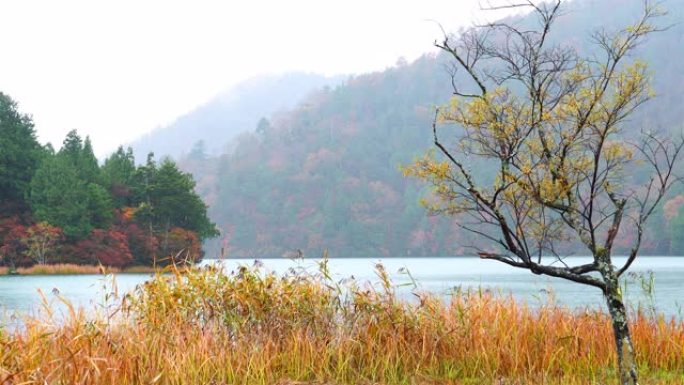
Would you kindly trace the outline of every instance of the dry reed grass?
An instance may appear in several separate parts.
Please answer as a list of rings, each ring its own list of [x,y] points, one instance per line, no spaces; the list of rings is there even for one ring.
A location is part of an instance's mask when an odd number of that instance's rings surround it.
[[[156,268],[145,266],[134,266],[123,269],[113,268],[109,267],[105,268],[101,266],[93,265],[63,264],[48,264],[42,265],[38,264],[30,267],[19,267],[14,273],[21,275],[67,275],[90,274],[117,273],[115,274],[142,273],[154,273]],[[0,267],[0,275],[6,275],[10,273],[9,267]]]
[[[282,277],[245,266],[232,274],[215,268],[193,269],[171,275],[158,275],[133,294],[122,297],[120,306],[103,306],[96,317],[67,305],[70,311],[65,320],[58,320],[47,305],[43,316],[26,320],[24,329],[0,330],[0,384],[303,384],[596,384],[615,383],[612,333],[607,315],[596,311],[573,312],[551,305],[534,310],[509,298],[502,298],[479,292],[458,292],[449,303],[433,296],[416,293],[416,302],[398,299],[382,266],[377,270],[383,284],[375,287],[351,281],[342,285],[331,280],[324,262],[316,275],[297,271]],[[643,384],[684,384],[684,323],[638,315],[631,322]]]

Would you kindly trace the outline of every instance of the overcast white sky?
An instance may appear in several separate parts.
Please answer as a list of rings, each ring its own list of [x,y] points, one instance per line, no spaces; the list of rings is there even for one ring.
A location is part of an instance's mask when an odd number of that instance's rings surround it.
[[[166,124],[242,80],[261,74],[297,70],[329,74],[351,74],[385,69],[403,56],[410,61],[433,49],[432,42],[441,36],[436,20],[450,30],[500,16],[479,12],[478,0],[348,0],[342,1],[296,0],[201,1],[139,0],[96,1],[92,0],[3,0],[0,4],[0,91],[7,93],[19,103],[21,112],[32,113],[40,142],[52,142],[58,149],[67,131],[76,128],[83,136],[91,135],[98,157],[156,127]]]

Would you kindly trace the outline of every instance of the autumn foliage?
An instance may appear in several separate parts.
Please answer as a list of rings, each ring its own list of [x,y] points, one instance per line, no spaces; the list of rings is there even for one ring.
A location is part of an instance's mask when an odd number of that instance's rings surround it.
[[[26,248],[25,255],[31,257],[36,263],[45,264],[49,262],[49,258],[54,254],[54,246],[63,239],[63,234],[61,229],[44,222],[40,222],[27,228],[25,235],[21,240],[25,248]]]
[[[163,264],[174,263],[193,263],[202,259],[202,248],[197,235],[190,231],[185,230],[181,228],[175,227],[170,230],[167,236],[162,239],[160,251],[164,257],[159,262]]]
[[[133,264],[152,266],[157,259],[159,246],[163,239],[165,254],[184,252],[188,260],[197,261],[202,257],[201,241],[219,234],[206,215],[207,207],[195,192],[195,183],[191,175],[180,171],[172,160],[164,159],[159,166],[151,153],[143,166],[136,166],[131,149],[120,148],[100,165],[93,152],[92,144],[89,138],[82,139],[75,130],[68,133],[58,152],[50,145],[43,147],[37,142],[30,116],[19,113],[15,102],[0,92],[0,207],[0,264],[11,268],[60,263],[100,264],[113,267],[126,267]]]
[[[0,254],[3,264],[11,267],[22,266],[31,264],[30,259],[24,256],[25,247],[23,240],[27,237],[26,228],[15,215],[14,216],[0,221],[0,234],[2,242],[0,246]]]
[[[120,232],[113,230],[101,230],[97,229],[92,231],[88,238],[80,241],[75,245],[72,252],[75,259],[79,262],[86,264],[101,264],[106,266],[121,267],[129,265],[134,260],[128,246],[126,235]]]

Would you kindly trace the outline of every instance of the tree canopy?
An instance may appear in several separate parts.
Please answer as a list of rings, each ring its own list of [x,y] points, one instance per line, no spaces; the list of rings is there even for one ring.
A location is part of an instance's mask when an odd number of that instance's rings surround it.
[[[17,109],[17,104],[7,95],[0,92],[0,200],[3,210],[16,210],[25,207],[25,198],[29,190],[30,181],[39,165],[43,151],[36,138],[32,120],[28,115],[20,113]]]
[[[207,218],[207,207],[194,190],[195,184],[192,175],[180,171],[172,160],[164,159],[158,169],[151,153],[145,166],[136,167],[131,149],[120,148],[106,159],[102,168],[95,156],[89,138],[82,139],[75,130],[68,133],[60,150],[55,153],[49,145],[44,149],[37,143],[30,118],[16,112],[16,105],[7,97],[0,93],[0,106],[3,114],[0,123],[2,151],[0,170],[2,201],[24,209],[20,212],[5,209],[0,215],[0,263],[13,265],[56,262],[99,263],[122,266],[134,263],[145,264],[179,262],[172,259],[177,256],[186,261],[197,261],[203,257],[202,240],[218,235],[217,227]]]

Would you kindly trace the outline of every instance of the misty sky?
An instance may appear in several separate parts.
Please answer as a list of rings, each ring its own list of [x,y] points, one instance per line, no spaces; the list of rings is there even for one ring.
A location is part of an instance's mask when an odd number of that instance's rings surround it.
[[[311,1],[305,0],[198,1],[140,0],[95,1],[91,0],[3,0],[0,4],[0,34],[2,41],[0,64],[0,90],[12,96],[20,104],[20,110],[33,115],[40,142],[51,142],[58,148],[67,132],[75,128],[84,136],[91,135],[98,156],[102,156],[147,131],[168,123],[239,81],[261,74],[297,70],[329,74],[347,74],[381,70],[395,63],[400,56],[412,61],[423,53],[434,50],[431,43],[442,35],[436,21],[450,30],[503,15],[479,12],[478,0]]]

